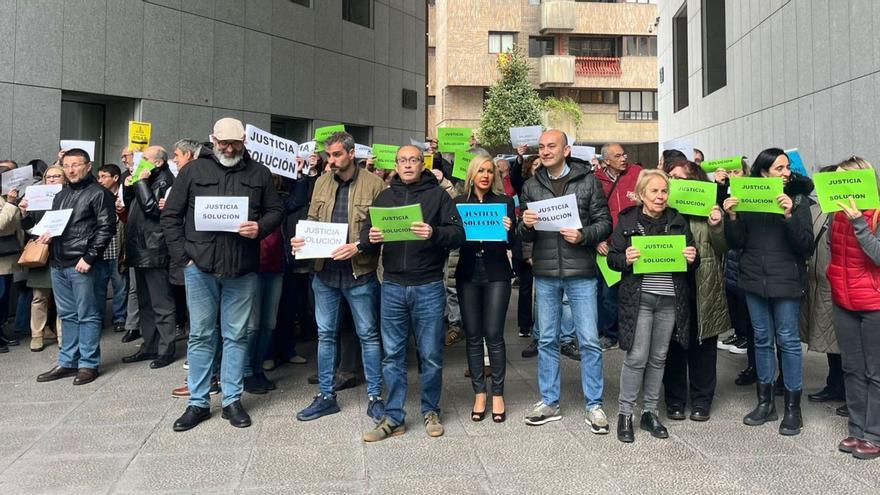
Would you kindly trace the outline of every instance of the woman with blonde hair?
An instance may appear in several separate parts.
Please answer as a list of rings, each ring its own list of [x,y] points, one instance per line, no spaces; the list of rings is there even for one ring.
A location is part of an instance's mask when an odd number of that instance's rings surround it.
[[[34,352],[41,352],[45,347],[46,333],[51,332],[48,322],[49,309],[52,298],[52,284],[48,265],[41,267],[30,268],[26,285],[33,290],[33,298],[31,304],[31,340],[30,349]],[[26,196],[18,205],[22,216],[21,225],[24,230],[30,229],[36,225],[44,215],[45,211],[34,211],[28,212],[28,200]],[[67,182],[62,167],[55,165],[48,167],[44,173],[41,185],[66,185]],[[55,332],[60,349],[62,333],[60,320],[56,318]],[[39,236],[31,235],[30,239],[35,239]]]
[[[508,239],[502,241],[467,240],[460,248],[460,258],[455,271],[456,285],[466,337],[466,350],[469,370],[475,397],[471,420],[482,421],[486,415],[487,395],[486,378],[484,372],[484,340],[486,345],[491,368],[492,418],[497,424],[506,420],[506,414],[503,397],[506,355],[503,335],[507,310],[511,293],[512,268],[507,253],[514,240],[514,204],[512,199],[504,194],[500,173],[490,157],[479,155],[468,164],[464,193],[455,199],[456,206],[468,204],[500,204],[505,206],[506,213],[502,221]],[[466,216],[462,215],[463,223],[467,221]]]
[[[860,211],[851,197],[846,201],[838,201],[842,211],[835,213],[829,230],[831,257],[827,273],[831,288],[833,307],[832,317],[842,358],[847,404],[849,411],[849,435],[839,443],[838,449],[860,459],[874,459],[880,457],[880,355],[880,255],[880,237],[877,232],[880,209]],[[874,168],[867,161],[854,156],[838,164],[837,171]]]
[[[622,273],[619,291],[619,346],[627,354],[620,375],[619,410],[617,436],[622,443],[634,442],[633,413],[640,389],[643,395],[643,410],[639,427],[657,438],[668,438],[668,431],[660,421],[657,412],[667,353],[672,337],[684,350],[689,346],[690,310],[690,290],[687,274],[670,272],[635,274],[633,266],[643,254],[631,243],[634,236],[684,235],[686,246],[682,253],[687,263],[687,269],[690,273],[698,267],[699,261],[693,237],[687,220],[673,208],[668,208],[669,178],[664,172],[654,169],[645,169],[640,172],[632,199],[638,203],[621,211],[612,235],[608,261],[611,268]]]

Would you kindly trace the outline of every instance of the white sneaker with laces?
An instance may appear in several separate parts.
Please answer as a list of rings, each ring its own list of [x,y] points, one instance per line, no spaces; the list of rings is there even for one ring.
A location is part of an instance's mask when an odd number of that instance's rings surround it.
[[[594,406],[587,411],[586,423],[590,426],[592,433],[601,435],[608,434],[610,431],[609,423],[605,414],[601,406]]]

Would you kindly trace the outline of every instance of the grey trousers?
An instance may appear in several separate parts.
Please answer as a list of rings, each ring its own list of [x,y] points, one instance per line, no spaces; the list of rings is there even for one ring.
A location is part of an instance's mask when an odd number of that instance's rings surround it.
[[[135,268],[128,268],[128,287],[127,314],[125,325],[126,330],[140,330],[140,323],[137,293],[137,285],[135,272]]]
[[[659,400],[668,349],[675,322],[674,296],[663,296],[642,292],[632,347],[627,353],[620,376],[619,414],[632,415],[640,390],[643,390],[643,412],[656,412]]]
[[[143,351],[149,353],[157,353],[161,355],[174,355],[175,349],[175,306],[167,268],[135,268],[137,286],[140,322],[143,339]]]
[[[846,394],[846,402],[849,409],[849,436],[880,444],[880,311],[852,312],[835,304],[833,308],[833,320],[838,339],[842,361]]]

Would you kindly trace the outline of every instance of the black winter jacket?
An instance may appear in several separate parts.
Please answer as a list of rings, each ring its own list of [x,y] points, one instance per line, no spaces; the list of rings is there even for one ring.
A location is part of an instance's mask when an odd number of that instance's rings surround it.
[[[174,177],[167,165],[152,170],[149,178],[137,181],[134,185],[123,189],[124,200],[128,210],[128,220],[126,224],[126,232],[125,243],[127,265],[136,268],[167,268],[169,263],[169,255],[164,233],[160,221],[161,211],[159,207],[159,200],[163,198],[174,181]]]
[[[424,222],[432,226],[433,235],[428,240],[390,242],[375,246],[369,242],[369,231],[372,226],[371,218],[367,220],[362,229],[360,240],[364,250],[382,248],[382,262],[384,269],[384,280],[406,286],[422,285],[443,280],[445,267],[449,251],[460,247],[465,240],[465,235],[460,217],[449,194],[439,187],[439,183],[430,171],[425,170],[418,181],[410,184],[403,183],[398,176],[394,178],[389,188],[381,192],[372,204],[376,207],[397,207],[420,203]]]
[[[243,159],[233,167],[222,166],[213,153],[200,157],[187,165],[178,175],[161,215],[161,221],[172,260],[179,266],[186,266],[191,259],[201,271],[222,277],[235,277],[259,271],[260,241],[281,225],[283,210],[268,168],[254,161],[245,150]],[[245,196],[249,198],[248,220],[258,222],[259,232],[257,239],[245,238],[237,233],[196,231],[193,211],[196,196]]]
[[[507,251],[513,246],[516,229],[516,217],[514,211],[513,199],[505,195],[497,195],[491,192],[485,195],[482,202],[477,199],[476,195],[471,194],[469,199],[465,194],[454,199],[454,204],[506,204],[508,218],[513,222],[506,242],[490,242],[468,241],[464,242],[459,250],[459,258],[454,277],[459,281],[471,281],[478,252],[481,254],[487,277],[489,281],[509,281],[514,277]]]
[[[594,175],[581,165],[572,163],[570,169],[571,176],[562,195],[574,194],[577,198],[578,209],[581,217],[583,240],[577,245],[566,242],[558,232],[540,231],[528,227],[522,222],[518,227],[518,232],[524,242],[533,242],[532,258],[534,275],[548,277],[597,277],[597,271],[595,246],[611,234],[612,221],[606,198],[601,185]],[[522,201],[525,207],[531,202],[555,198],[547,169],[542,167],[538,173],[523,184]]]
[[[62,235],[51,240],[51,266],[58,268],[65,268],[75,266],[81,258],[90,265],[103,259],[103,254],[116,232],[117,219],[115,209],[115,198],[113,194],[98,183],[92,174],[88,174],[81,180],[64,187],[53,199],[53,210],[74,209]]]
[[[631,237],[640,235],[638,227],[638,216],[642,207],[637,205],[626,208],[619,215],[617,224],[611,236],[608,258],[608,264],[614,270],[622,272],[622,277],[618,291],[618,307],[619,347],[626,352],[632,348],[638,318],[641,295],[641,284],[643,276],[634,274],[632,265],[627,265],[625,251],[631,244]],[[688,349],[691,312],[690,294],[693,289],[689,284],[687,273],[672,273],[675,292],[675,329],[673,337],[684,349]],[[686,219],[673,208],[667,208],[665,212],[666,218],[666,231],[668,235],[685,235],[687,246],[695,246],[695,242]],[[694,263],[688,265],[688,272],[693,272],[699,265],[699,252]]]
[[[783,215],[766,213],[738,213],[735,221],[725,221],[725,234],[730,248],[743,250],[739,262],[738,287],[744,291],[766,298],[799,298],[804,295],[807,282],[806,263],[814,249],[810,203],[808,195],[813,189],[812,181],[807,177],[793,175],[784,192],[791,197],[793,202],[792,216],[785,220]]]

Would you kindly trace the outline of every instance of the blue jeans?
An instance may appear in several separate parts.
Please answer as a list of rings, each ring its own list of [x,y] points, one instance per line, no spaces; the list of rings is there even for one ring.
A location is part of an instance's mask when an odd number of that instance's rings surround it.
[[[210,406],[209,390],[216,356],[217,334],[219,330],[222,338],[222,356],[220,377],[223,394],[222,406],[226,406],[240,399],[243,387],[243,375],[247,352],[247,329],[258,286],[258,278],[256,272],[233,278],[223,278],[203,272],[193,263],[184,269],[185,284],[187,291],[187,304],[190,316],[190,333],[188,343],[188,359],[189,363],[188,384],[191,394],[189,405],[205,408]],[[217,327],[218,310],[220,314],[220,328]]]
[[[382,353],[378,326],[379,284],[374,275],[366,275],[372,278],[369,282],[352,288],[340,289],[329,287],[320,280],[320,276],[313,277],[312,286],[315,297],[315,313],[318,329],[318,347],[317,352],[319,387],[322,394],[329,395],[333,394],[337,361],[337,345],[339,334],[340,305],[343,297],[348,302],[354,322],[355,329],[360,340],[365,377],[367,382],[367,392],[369,396],[380,396],[382,392]]]
[[[559,341],[560,341],[560,345],[575,342],[575,330],[571,306],[568,296],[565,294],[563,295],[562,306],[561,329]],[[540,333],[540,322],[536,318],[533,327],[532,337],[535,342],[538,341]],[[537,300],[535,304],[536,312],[540,311],[537,308]]]
[[[618,290],[619,284],[609,287],[603,279],[600,279],[599,286],[599,309],[598,326],[600,335],[609,339],[618,340]]]
[[[127,317],[127,288],[125,279],[119,271],[118,266],[118,260],[106,260],[109,280],[113,288],[112,303],[113,318],[112,322],[115,324],[124,324]]]
[[[32,289],[26,286],[26,280],[15,283],[18,285],[18,296],[16,304],[15,323],[15,330],[20,333],[30,334],[30,326],[31,306],[33,295]]]
[[[381,331],[384,353],[382,368],[387,388],[386,417],[394,424],[403,424],[405,420],[405,403],[407,392],[407,371],[406,358],[408,339],[412,328],[421,362],[420,378],[421,384],[421,413],[440,412],[439,402],[442,388],[442,371],[445,336],[444,325],[445,289],[443,280],[416,286],[405,286],[386,281],[381,287]]]
[[[4,324],[8,315],[9,301],[13,280],[13,274],[7,274],[5,275],[0,275],[0,324]]]
[[[106,286],[101,290],[101,282],[106,272],[106,263],[98,260],[87,273],[78,273],[74,267],[62,268],[51,267],[52,286],[58,315],[62,323],[64,334],[58,360],[59,366],[67,368],[88,368],[97,369],[100,364],[100,337],[102,326],[102,304],[106,299]]]
[[[582,386],[587,408],[603,405],[604,384],[603,377],[602,350],[598,340],[597,323],[597,279],[578,277],[563,278],[547,277],[535,277],[535,285],[540,332],[538,338],[538,380],[543,402],[548,405],[558,405],[560,393],[559,340],[562,326],[563,302],[563,294],[568,294],[581,357],[581,370]]]
[[[262,364],[265,359],[272,337],[272,333],[275,329],[282,286],[282,273],[259,273],[257,292],[251,315],[248,322],[248,359],[245,363],[244,370],[244,376],[249,377],[263,372]]]
[[[782,355],[782,369],[785,388],[791,391],[801,390],[803,386],[803,362],[799,331],[800,299],[786,298],[765,298],[746,292],[746,301],[754,330],[754,340],[757,376],[760,383],[772,383],[776,378],[776,360],[774,341],[778,344]]]

